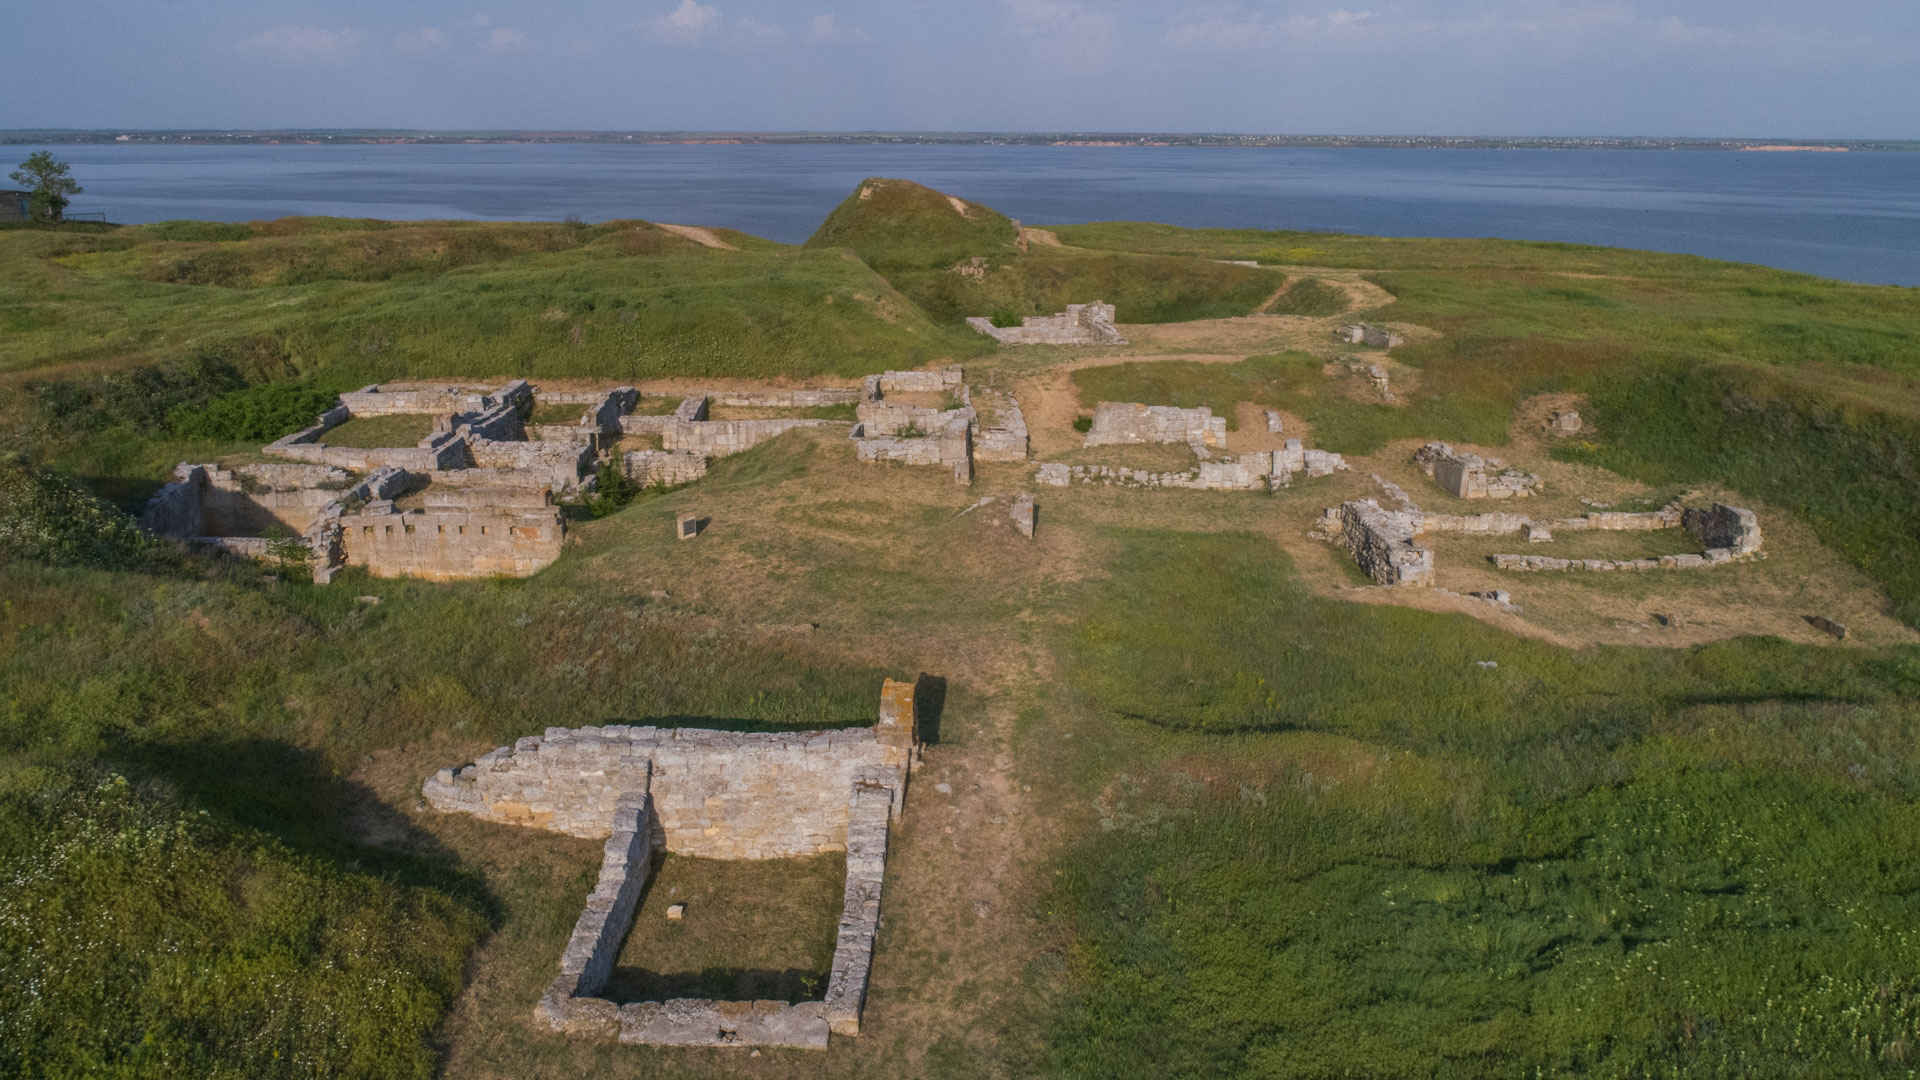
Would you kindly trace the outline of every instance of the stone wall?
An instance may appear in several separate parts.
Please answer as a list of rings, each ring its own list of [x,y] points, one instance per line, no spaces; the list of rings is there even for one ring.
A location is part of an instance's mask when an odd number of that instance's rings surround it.
[[[968,408],[943,412],[928,410],[906,410],[917,413],[930,413],[933,418],[921,417],[922,421],[936,425],[922,437],[869,436],[865,424],[854,427],[856,460],[867,463],[888,462],[907,465],[943,467],[949,469],[957,482],[970,484],[973,477],[972,410]],[[863,409],[874,407],[877,403],[862,404]]]
[[[346,564],[365,567],[376,577],[414,576],[436,581],[491,576],[527,577],[553,562],[560,555],[565,539],[564,521],[557,509],[531,510],[498,509],[428,510],[394,513],[389,502],[373,502],[360,512],[341,515],[339,523]]]
[[[844,421],[786,418],[771,419],[686,422],[671,422],[660,430],[663,450],[684,451],[715,457],[740,453],[794,429],[821,427],[851,427]]]
[[[906,371],[887,371],[875,376],[868,376],[864,383],[864,399],[877,400],[889,393],[936,393],[958,391],[964,386],[964,370],[958,366],[938,369]]]
[[[1390,586],[1427,586],[1433,584],[1433,552],[1414,542],[1422,523],[1418,511],[1384,510],[1372,499],[1348,501],[1335,510],[1329,510],[1327,525],[1342,541],[1360,569],[1377,583]]]
[[[883,739],[876,728],[760,733],[630,726],[555,728],[490,752],[463,768],[441,771],[423,788],[427,801],[440,810],[467,812],[486,819],[592,838],[606,835],[613,808],[639,763],[651,763],[653,808],[668,851],[699,857],[760,859],[802,856],[843,849],[847,839],[848,792],[855,779],[875,772],[904,778],[911,743]]]
[[[1168,406],[1149,406],[1141,404],[1104,402],[1097,405],[1084,446],[1155,443],[1183,443],[1223,450],[1227,442],[1225,417],[1215,417],[1207,407],[1185,409]]]
[[[862,390],[854,388],[800,388],[802,389],[749,391],[737,390],[711,392],[709,396],[713,404],[736,407],[779,408],[817,408],[859,403],[864,397]]]
[[[1682,527],[1703,544],[1709,555],[1716,550],[1730,551],[1734,557],[1750,555],[1760,551],[1762,539],[1756,515],[1749,510],[1716,503],[1705,509],[1688,509],[1683,513]]]
[[[1405,343],[1401,335],[1382,326],[1356,323],[1343,325],[1334,332],[1335,339],[1341,342],[1351,344],[1362,344],[1374,347],[1385,348],[1397,347]]]
[[[601,399],[594,403],[582,420],[583,425],[604,433],[617,433],[621,430],[619,421],[635,407],[639,399],[638,390],[630,386],[623,386],[610,391]]]
[[[856,409],[860,437],[868,438],[895,435],[912,428],[924,434],[943,431],[954,421],[970,422],[973,417],[972,410],[948,410],[891,403],[883,400],[861,402]],[[955,414],[966,411],[964,420]]]
[[[982,389],[972,394],[977,409],[974,453],[976,460],[987,462],[1025,462],[1029,454],[1029,432],[1017,400],[1011,394],[996,390]]]
[[[547,486],[513,486],[476,484],[464,485],[448,485],[435,482],[419,494],[420,505],[427,510],[456,510],[469,511],[490,509],[539,510],[553,505],[552,493]]]
[[[1065,311],[1053,315],[1024,317],[1020,327],[997,327],[986,317],[972,317],[965,320],[970,327],[1004,345],[1123,345],[1127,343],[1115,324],[1115,307],[1110,304],[1095,302],[1087,304],[1069,304]]]
[[[423,785],[423,796],[434,808],[591,837],[605,836],[600,872],[561,957],[560,970],[534,1009],[535,1019],[556,1031],[629,1043],[682,1046],[827,1048],[830,1034],[858,1035],[879,924],[889,824],[902,811],[907,777],[917,752],[914,684],[889,679],[883,685],[878,718],[872,728],[788,733],[744,733],[647,727],[557,728],[494,750],[466,767],[440,770]],[[600,998],[634,919],[657,842],[671,851],[706,857],[774,858],[844,849],[847,868],[834,954],[823,1000],[793,1004],[778,1001],[728,1002],[688,999],[620,1004]]]
[[[594,455],[591,446],[570,442],[494,441],[475,439],[469,445],[469,453],[475,468],[487,470],[508,470],[546,476],[548,485],[556,492],[568,492],[576,489],[583,475],[591,471]]]
[[[1289,485],[1294,476],[1304,471],[1311,479],[1348,468],[1342,455],[1302,447],[1299,440],[1289,440],[1283,450],[1253,452],[1234,457],[1204,460],[1188,471],[1158,473],[1142,469],[1096,465],[1041,464],[1036,473],[1037,483],[1064,487],[1077,482],[1127,487],[1230,491],[1272,491]]]
[[[851,789],[846,838],[846,874],[842,911],[824,1002],[824,1018],[832,1034],[857,1035],[869,979],[873,948],[878,929],[888,836],[888,823],[898,791],[878,779],[864,778]]]
[[[1503,499],[1532,496],[1540,489],[1540,481],[1537,476],[1506,467],[1505,462],[1458,450],[1443,442],[1428,442],[1413,454],[1413,461],[1444,490],[1457,497],[1469,499]]]
[[[678,486],[699,480],[706,474],[708,466],[706,457],[698,453],[648,450],[625,453],[622,458],[622,466],[627,476],[642,486]]]
[[[452,385],[401,390],[385,389],[378,385],[369,385],[358,390],[341,394],[340,400],[353,416],[373,416],[407,414],[434,414],[480,412],[488,407],[489,395],[487,388]]]

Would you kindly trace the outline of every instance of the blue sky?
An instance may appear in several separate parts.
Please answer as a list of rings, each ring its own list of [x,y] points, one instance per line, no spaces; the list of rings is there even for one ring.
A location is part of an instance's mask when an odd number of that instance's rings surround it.
[[[441,0],[67,0],[14,6],[0,52],[0,127],[341,127],[811,130],[930,129],[1920,137],[1920,4],[1912,0],[1828,0],[1820,5],[1763,0],[1331,0],[1173,4],[1115,0],[663,0],[460,3]]]

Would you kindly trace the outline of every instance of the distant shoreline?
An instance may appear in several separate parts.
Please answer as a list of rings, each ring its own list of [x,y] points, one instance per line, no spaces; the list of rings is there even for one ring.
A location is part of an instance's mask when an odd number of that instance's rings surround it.
[[[1874,139],[1822,139],[1818,140],[1609,136],[1288,135],[1284,134],[1081,132],[819,132],[567,131],[525,130],[422,131],[387,129],[309,129],[260,130],[0,129],[0,145],[440,145],[485,144],[739,145],[935,145],[1040,146],[1070,148],[1308,148],[1674,150],[1776,152],[1920,151],[1920,140]]]

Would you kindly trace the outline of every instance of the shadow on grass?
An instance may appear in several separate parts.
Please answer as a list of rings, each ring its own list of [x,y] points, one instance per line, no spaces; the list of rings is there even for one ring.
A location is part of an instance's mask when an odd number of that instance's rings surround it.
[[[619,1004],[689,998],[723,1001],[783,1001],[790,1004],[821,1000],[827,983],[827,972],[800,969],[766,970],[715,967],[697,971],[662,973],[633,967],[620,967],[615,969],[603,992],[605,998]]]
[[[457,856],[364,786],[338,776],[314,752],[271,739],[203,739],[172,743],[124,743],[110,750],[108,758],[131,776],[158,780],[177,790],[185,802],[230,825],[270,834],[296,853],[328,862],[342,871],[372,875],[401,885],[439,890],[481,914],[493,927],[499,925],[503,909],[480,875],[459,867]]]
[[[916,735],[922,744],[935,745],[939,744],[941,723],[948,687],[946,678],[922,672],[915,683],[914,700]]]

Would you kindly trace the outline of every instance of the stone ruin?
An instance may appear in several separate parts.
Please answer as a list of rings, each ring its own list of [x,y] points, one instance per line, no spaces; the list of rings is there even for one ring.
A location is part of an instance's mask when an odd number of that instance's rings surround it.
[[[1026,316],[1019,327],[998,327],[987,317],[969,317],[967,325],[1004,345],[1124,345],[1128,343],[1115,326],[1116,311],[1113,305],[1097,301],[1089,304],[1069,304],[1064,312],[1046,316]]]
[[[927,371],[890,371],[867,377],[851,436],[855,440],[857,460],[948,468],[958,483],[972,483],[975,461],[1010,462],[1027,460],[1029,443],[1028,430],[1016,398],[1003,391],[968,387],[961,367],[949,367]],[[891,400],[888,395],[939,394],[950,398],[957,407],[941,408]]]
[[[1641,571],[1703,568],[1755,557],[1761,554],[1762,538],[1756,515],[1750,510],[1718,503],[1705,508],[1684,508],[1676,503],[1652,512],[1593,511],[1578,517],[1538,520],[1511,513],[1471,515],[1426,514],[1404,499],[1404,493],[1391,489],[1404,503],[1399,510],[1385,510],[1373,499],[1352,501],[1325,510],[1315,532],[1323,538],[1342,542],[1362,570],[1379,585],[1432,585],[1433,552],[1418,541],[1428,533],[1462,533],[1482,535],[1521,535],[1532,543],[1551,542],[1553,532],[1610,531],[1649,531],[1682,527],[1703,545],[1703,552],[1630,559],[1572,559],[1538,555],[1496,554],[1488,559],[1497,569],[1513,571]]]
[[[1549,433],[1556,436],[1567,436],[1580,433],[1584,427],[1584,421],[1580,414],[1572,409],[1555,410],[1550,414],[1546,426]]]
[[[1195,468],[1182,472],[1158,472],[1116,466],[1046,463],[1039,466],[1036,475],[1037,483],[1062,487],[1077,483],[1092,483],[1123,487],[1234,491],[1276,491],[1290,485],[1294,476],[1303,472],[1312,479],[1348,469],[1344,458],[1339,454],[1303,447],[1299,439],[1289,439],[1282,450],[1253,452],[1198,461]]]
[[[1252,452],[1235,456],[1215,455],[1227,446],[1226,421],[1206,407],[1184,408],[1127,403],[1102,402],[1097,406],[1083,444],[1087,447],[1110,445],[1186,444],[1199,460],[1193,469],[1177,472],[1156,472],[1144,469],[1051,462],[1038,466],[1036,482],[1051,486],[1068,486],[1077,482],[1141,488],[1180,488],[1196,490],[1272,491],[1289,485],[1296,473],[1318,478],[1348,468],[1341,455],[1304,447],[1299,439],[1288,439],[1281,450]],[[1278,414],[1269,412],[1267,421],[1270,432],[1280,423]]]
[[[567,528],[557,501],[591,494],[599,465],[610,461],[641,486],[678,487],[704,478],[711,459],[742,452],[795,429],[839,427],[852,432],[859,460],[947,466],[961,482],[971,482],[974,461],[1025,461],[1028,432],[1017,401],[999,391],[980,391],[991,422],[981,425],[960,368],[871,375],[863,387],[711,391],[680,394],[670,413],[640,413],[636,388],[548,392],[519,379],[495,389],[464,385],[375,384],[345,394],[312,425],[262,448],[285,463],[234,466],[183,464],[143,511],[141,523],[156,534],[251,558],[307,560],[315,582],[329,582],[344,566],[363,566],[376,576],[411,576],[442,580],[500,575],[529,576],[559,558]],[[413,446],[368,448],[328,444],[327,434],[356,418],[418,415],[428,433]],[[714,406],[793,410],[855,405],[859,422],[799,417],[711,420]],[[960,409],[924,409],[884,400],[888,392],[957,394]],[[575,424],[530,423],[536,406],[581,406]],[[622,436],[657,437],[660,449],[619,450]]]
[[[1224,449],[1228,443],[1225,417],[1215,417],[1209,407],[1182,408],[1131,403],[1101,402],[1096,406],[1090,427],[1083,442],[1083,446],[1183,443],[1197,448]]]
[[[868,728],[759,733],[639,726],[556,728],[491,751],[466,766],[439,770],[422,788],[427,803],[438,810],[605,841],[600,873],[560,959],[559,972],[533,1010],[536,1022],[571,1035],[638,1045],[827,1048],[830,1034],[858,1035],[879,919],[889,824],[899,817],[917,749],[914,684],[886,680],[877,723]],[[610,977],[650,876],[655,851],[707,858],[766,859],[846,852],[844,901],[829,978],[821,1001],[726,1002],[692,999],[619,1003],[599,997]]]
[[[1540,477],[1507,466],[1504,461],[1457,450],[1444,442],[1432,441],[1415,450],[1412,459],[1440,488],[1457,497],[1467,499],[1502,499],[1528,497],[1538,493],[1541,487]]]
[[[1403,336],[1385,327],[1373,324],[1352,323],[1343,325],[1334,331],[1335,340],[1348,344],[1358,344],[1381,348],[1393,348],[1404,344],[1405,340]]]

